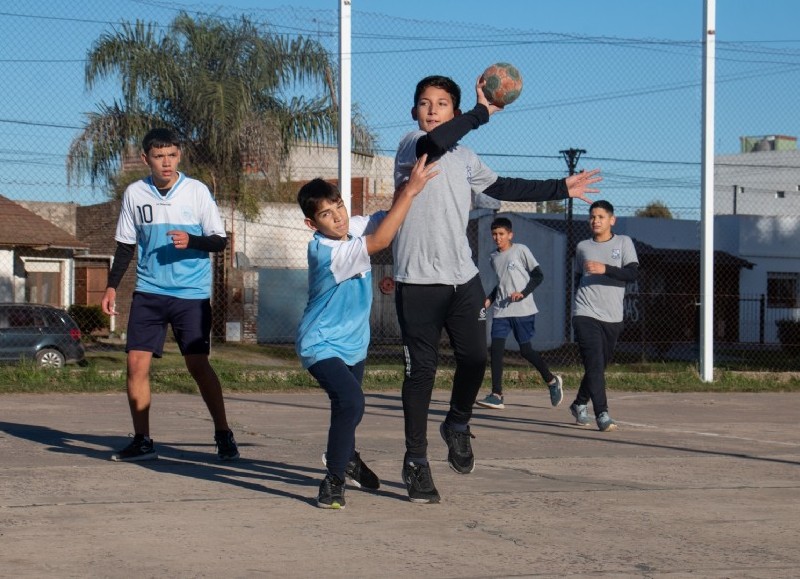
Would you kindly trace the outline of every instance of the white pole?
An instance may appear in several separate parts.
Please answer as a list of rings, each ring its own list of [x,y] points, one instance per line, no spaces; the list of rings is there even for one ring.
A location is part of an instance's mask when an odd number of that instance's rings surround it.
[[[339,83],[339,186],[343,201],[347,210],[351,215],[351,177],[352,173],[351,158],[351,57],[351,0],[340,0],[339,10],[340,14],[339,55],[340,66]]]
[[[713,315],[714,293],[714,132],[715,114],[714,110],[715,84],[715,0],[705,0],[703,59],[703,117],[701,178],[702,182],[701,201],[701,218],[702,236],[701,259],[701,313],[700,378],[705,382],[713,382],[713,354],[714,338]]]

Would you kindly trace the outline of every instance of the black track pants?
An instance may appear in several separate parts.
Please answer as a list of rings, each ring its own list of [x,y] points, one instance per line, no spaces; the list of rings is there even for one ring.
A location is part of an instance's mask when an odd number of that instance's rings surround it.
[[[471,418],[473,405],[482,384],[487,362],[486,317],[483,305],[485,297],[479,275],[461,286],[443,285],[421,285],[398,283],[396,293],[396,305],[404,348],[405,362],[405,375],[402,390],[407,456],[420,458],[427,456],[427,419],[438,361],[442,329],[446,330],[452,347],[456,366],[447,421],[458,424],[467,424]]]

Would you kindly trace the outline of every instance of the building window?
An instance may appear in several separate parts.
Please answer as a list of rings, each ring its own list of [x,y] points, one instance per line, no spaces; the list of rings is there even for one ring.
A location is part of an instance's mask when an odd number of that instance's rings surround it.
[[[793,308],[798,307],[798,288],[800,288],[800,274],[789,272],[768,272],[767,277],[767,306],[771,308]]]
[[[63,307],[62,299],[63,265],[62,261],[32,260],[25,260],[25,302],[46,304],[58,307]]]

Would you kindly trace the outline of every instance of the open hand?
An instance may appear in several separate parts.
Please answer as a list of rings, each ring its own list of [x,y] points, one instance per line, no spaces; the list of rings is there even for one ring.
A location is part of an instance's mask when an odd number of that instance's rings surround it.
[[[566,178],[566,183],[568,190],[568,196],[571,198],[577,198],[582,200],[587,203],[591,204],[592,200],[585,195],[588,193],[596,193],[600,190],[591,186],[601,181],[603,177],[599,176],[600,169],[596,169],[589,171],[582,171]]]

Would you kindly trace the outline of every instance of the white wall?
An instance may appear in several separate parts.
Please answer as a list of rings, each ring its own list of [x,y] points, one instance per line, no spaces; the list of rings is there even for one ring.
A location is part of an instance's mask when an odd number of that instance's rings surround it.
[[[715,214],[731,214],[748,215],[767,215],[778,216],[790,214],[795,215],[800,214],[800,150],[789,151],[762,151],[734,155],[716,156],[715,161]],[[776,196],[778,191],[783,191],[785,196],[782,200]],[[734,196],[734,185],[739,188]]]
[[[264,205],[257,217],[247,220],[238,211],[232,213],[226,206],[220,206],[220,211],[227,230],[231,232],[230,247],[232,252],[241,252],[246,256],[252,267],[266,268],[307,269],[306,255],[307,245],[313,233],[303,222],[304,217],[298,205],[287,203],[270,203]]]
[[[15,285],[14,272],[14,250],[0,249],[0,302],[14,302],[14,289]]]

